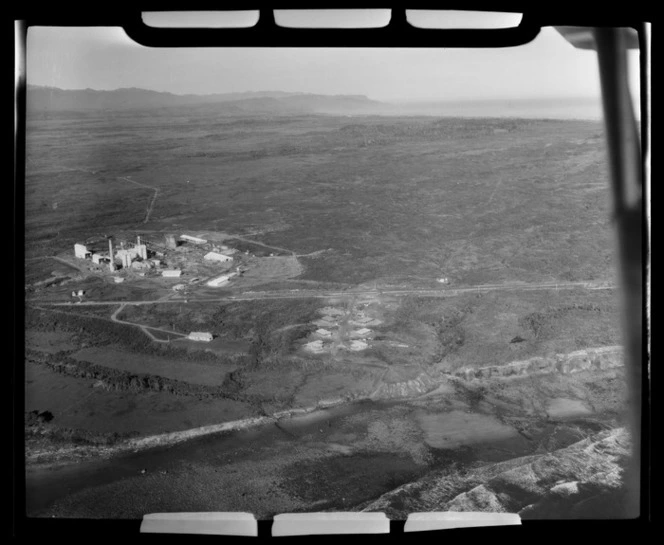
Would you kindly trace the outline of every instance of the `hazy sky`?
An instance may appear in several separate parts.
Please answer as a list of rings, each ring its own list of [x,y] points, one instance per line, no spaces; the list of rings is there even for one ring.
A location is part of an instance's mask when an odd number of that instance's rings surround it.
[[[131,41],[121,28],[67,28],[31,27],[28,32],[27,65],[28,83],[71,89],[114,89],[124,87],[137,87],[180,94],[191,93],[199,94],[270,90],[293,91],[327,94],[362,94],[374,99],[388,101],[518,98],[594,97],[600,94],[596,52],[574,49],[553,28],[544,28],[533,42],[519,47],[495,49],[344,49],[236,48],[232,49],[184,48],[167,49],[142,47]],[[633,89],[638,89],[638,52],[630,52],[630,82]]]

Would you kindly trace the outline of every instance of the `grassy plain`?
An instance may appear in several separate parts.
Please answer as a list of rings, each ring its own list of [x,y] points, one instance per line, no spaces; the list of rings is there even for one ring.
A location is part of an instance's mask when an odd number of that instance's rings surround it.
[[[272,116],[235,118],[215,114],[213,107],[126,112],[56,114],[28,118],[26,194],[26,278],[30,296],[53,300],[83,288],[91,301],[128,301],[173,295],[161,278],[114,284],[98,278],[79,279],[76,269],[51,257],[72,250],[73,242],[124,232],[159,237],[164,233],[225,233],[223,243],[264,258],[237,284],[252,290],[440,287],[436,280],[445,275],[451,287],[524,282],[613,281],[613,236],[609,218],[608,182],[601,123],[589,121],[399,117]],[[350,295],[335,303],[316,298],[222,303],[201,302],[125,307],[118,318],[175,332],[210,331],[217,337],[208,347],[187,342],[155,343],[137,327],[110,322],[115,307],[65,307],[69,314],[27,311],[28,350],[36,350],[39,372],[28,390],[31,409],[52,411],[57,425],[116,429],[129,432],[169,431],[312,403],[331,397],[368,395],[383,381],[411,380],[421,372],[451,371],[461,366],[489,365],[620,342],[616,291],[552,291],[473,294],[450,298],[379,297],[366,303],[379,318],[369,350],[321,355],[307,354],[300,348],[316,328],[319,307],[334,304],[347,309],[364,302]],[[78,408],[69,412],[47,385],[49,376],[71,396],[84,398]],[[201,288],[196,296],[227,296],[232,289]],[[146,211],[158,191],[147,222]]]
[[[308,116],[227,118],[199,108],[170,111],[71,115],[28,119],[26,202],[26,256],[51,255],[55,249],[69,250],[75,240],[127,229],[213,230],[250,235],[254,240],[304,254],[327,250],[300,260],[305,268],[302,279],[358,284],[365,282],[425,283],[444,275],[460,285],[517,280],[529,281],[611,279],[613,237],[609,223],[608,183],[601,123],[589,121]],[[122,180],[124,176],[160,190],[148,223],[143,224],[147,205],[155,191]]]

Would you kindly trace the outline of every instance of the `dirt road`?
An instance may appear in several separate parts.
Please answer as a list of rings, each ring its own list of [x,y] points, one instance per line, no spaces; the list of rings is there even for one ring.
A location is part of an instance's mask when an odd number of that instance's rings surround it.
[[[140,183],[130,179],[129,177],[118,177],[118,179],[126,181],[134,184],[140,187],[150,189],[154,191],[154,193],[149,202],[146,211],[146,215],[143,221],[144,224],[148,222],[155,202],[158,195],[159,189],[155,187]]]
[[[117,323],[134,326],[138,328],[155,342],[169,343],[171,339],[165,340],[156,338],[149,330],[159,331],[178,337],[187,337],[187,335],[171,331],[142,324],[120,320],[117,316],[127,306],[123,303],[111,316],[111,320]]]
[[[250,291],[224,297],[216,298],[212,297],[198,298],[194,294],[184,297],[161,298],[157,300],[129,301],[83,301],[80,305],[136,305],[167,304],[187,302],[226,302],[277,299],[321,298],[326,299],[353,296],[392,296],[451,297],[471,293],[481,293],[495,291],[524,291],[581,289],[590,290],[611,290],[617,287],[612,285],[595,284],[591,282],[547,282],[545,283],[495,284],[488,284],[459,288],[417,289],[366,289],[360,290],[352,289],[340,291],[304,290]],[[56,302],[33,299],[26,302],[59,306],[69,306],[70,302]]]

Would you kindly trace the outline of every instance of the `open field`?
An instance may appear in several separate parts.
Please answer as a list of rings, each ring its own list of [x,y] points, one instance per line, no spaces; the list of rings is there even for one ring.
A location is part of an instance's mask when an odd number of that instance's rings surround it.
[[[237,117],[216,114],[211,106],[131,112],[51,114],[28,119],[26,194],[26,430],[33,512],[43,516],[131,516],[153,510],[249,510],[265,517],[284,510],[358,509],[391,490],[439,470],[447,476],[491,463],[560,450],[623,422],[623,371],[600,365],[581,370],[562,364],[547,374],[502,378],[484,376],[482,369],[542,358],[564,362],[571,352],[621,345],[618,290],[600,289],[616,282],[602,124],[588,121],[306,115]],[[168,267],[188,267],[180,278],[162,278],[158,271],[120,270],[121,283],[73,258],[73,243],[112,236],[132,241],[137,234],[155,249],[168,234],[188,233],[234,249],[233,280],[216,289],[205,283],[232,267],[202,259],[208,248],[182,244],[159,256]],[[116,459],[87,461],[101,444],[128,449],[127,439],[188,430],[261,416],[270,419],[270,425],[169,445]],[[289,419],[292,409],[308,410],[332,399],[339,407]],[[77,454],[82,466],[69,465],[72,444],[91,449]],[[212,342],[186,340],[190,332],[211,332]],[[47,473],[52,461],[65,464],[58,476]],[[81,305],[70,293],[85,290]]]
[[[226,374],[235,370],[235,365],[209,365],[191,362],[184,364],[180,361],[169,361],[162,357],[151,357],[145,356],[138,360],[133,353],[106,347],[102,349],[96,348],[86,348],[73,354],[74,358],[110,368],[137,373],[153,374],[193,384],[221,385],[225,379]]]
[[[101,380],[108,387],[171,394],[193,400],[197,397],[242,400],[265,412],[312,405],[323,399],[364,396],[390,391],[421,377],[455,372],[458,368],[479,368],[572,352],[581,349],[621,344],[615,292],[598,290],[587,292],[555,292],[493,293],[446,298],[377,298],[366,300],[350,298],[326,304],[324,299],[313,299],[125,306],[118,317],[129,322],[185,333],[192,330],[211,331],[216,337],[210,344],[183,340],[157,344],[135,327],[109,321],[117,307],[66,307],[66,311],[38,310],[28,313],[28,347],[37,353],[46,354],[52,367],[70,375],[73,382],[89,376],[92,384]],[[322,326],[343,343],[362,338],[369,346],[361,351],[342,350],[339,344],[317,354],[303,348],[314,339],[332,342],[316,333]],[[142,413],[130,411],[134,424],[141,429]],[[92,412],[89,424],[94,428],[97,415]],[[42,407],[56,414],[53,407]],[[84,418],[78,424],[86,428]],[[67,375],[58,380],[67,382]]]
[[[45,366],[27,363],[26,370],[25,411],[50,411],[54,416],[53,425],[59,428],[98,433],[130,433],[146,435],[182,430],[214,423],[224,420],[235,420],[251,414],[252,410],[249,404],[224,398],[212,398],[178,397],[165,392],[150,391],[108,390],[98,381],[56,373]]]
[[[69,251],[76,239],[133,229],[215,231],[249,235],[243,238],[304,254],[327,250],[301,259],[304,279],[358,284],[369,280],[415,284],[444,276],[459,284],[510,281],[611,279],[613,241],[609,222],[604,144],[600,123],[579,121],[498,120],[364,117],[357,119],[322,116],[243,120],[211,117],[183,110],[164,117],[151,114],[34,119],[28,122],[26,205],[26,249],[28,257],[51,255],[54,249]],[[117,179],[125,176],[160,190],[148,223],[142,224],[152,191]]]

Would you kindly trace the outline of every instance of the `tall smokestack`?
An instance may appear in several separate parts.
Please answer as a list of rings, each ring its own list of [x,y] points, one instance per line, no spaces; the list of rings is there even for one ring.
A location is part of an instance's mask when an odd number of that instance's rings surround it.
[[[109,238],[109,249],[110,265],[110,270],[113,271],[115,270],[114,260],[113,247],[112,240],[113,239]]]
[[[141,242],[140,241],[140,235],[137,235],[137,246],[140,246]]]

